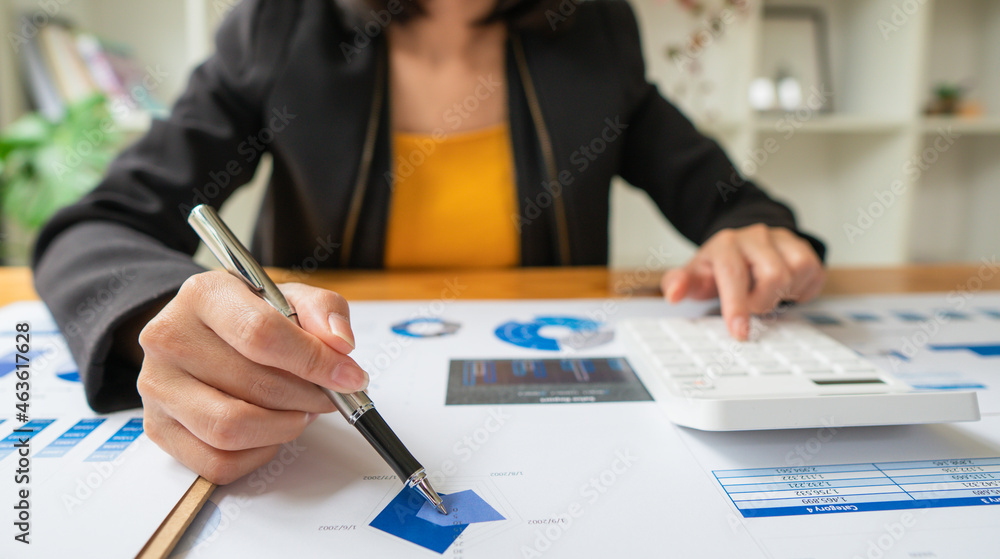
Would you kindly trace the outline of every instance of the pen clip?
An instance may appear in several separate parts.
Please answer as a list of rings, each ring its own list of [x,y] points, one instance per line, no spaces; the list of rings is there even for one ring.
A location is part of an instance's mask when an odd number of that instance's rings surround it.
[[[226,270],[242,279],[252,290],[285,316],[294,317],[295,310],[257,262],[222,220],[211,206],[202,204],[195,207],[188,216],[188,222],[208,248]]]

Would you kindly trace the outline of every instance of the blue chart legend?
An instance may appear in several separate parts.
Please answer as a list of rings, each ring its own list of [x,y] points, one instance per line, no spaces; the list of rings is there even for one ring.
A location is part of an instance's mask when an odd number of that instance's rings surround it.
[[[620,357],[610,358],[536,359],[496,360],[451,360],[446,405],[545,404],[650,401],[651,397],[626,360]]]
[[[53,423],[55,419],[36,419],[28,422],[19,427],[15,427],[15,431],[0,441],[0,460],[13,453],[22,440],[29,440]]]
[[[35,456],[39,458],[55,458],[62,457],[76,446],[99,426],[104,423],[105,419],[101,418],[94,418],[90,419],[82,419],[52,442]]]
[[[443,554],[472,523],[497,521],[506,519],[473,491],[469,490],[441,496],[445,507],[449,511],[449,515],[443,515],[433,509],[419,493],[409,488],[402,490],[376,517],[370,524],[372,527],[435,552]]]
[[[1000,458],[978,458],[974,459],[939,460],[770,468],[712,471],[716,478],[744,517],[766,517],[944,507],[992,505],[1000,504]]]
[[[103,462],[112,461],[118,458],[125,450],[130,445],[143,433],[143,422],[142,418],[132,418],[116,433],[89,456],[85,461],[88,462]]]

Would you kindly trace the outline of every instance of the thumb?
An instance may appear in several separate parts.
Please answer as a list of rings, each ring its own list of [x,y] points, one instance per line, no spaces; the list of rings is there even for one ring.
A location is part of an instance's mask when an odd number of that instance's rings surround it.
[[[340,295],[332,291],[297,283],[288,283],[278,286],[295,309],[302,328],[320,339],[336,351],[345,355],[354,350],[356,343],[350,323],[350,314],[347,301]]]

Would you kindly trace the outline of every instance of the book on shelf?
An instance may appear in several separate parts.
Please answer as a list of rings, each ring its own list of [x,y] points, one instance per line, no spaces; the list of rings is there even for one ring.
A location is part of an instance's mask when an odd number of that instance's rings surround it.
[[[147,85],[149,72],[136,60],[128,46],[106,41],[91,33],[80,31],[66,21],[52,20],[20,50],[21,67],[31,105],[48,120],[57,121],[63,117],[66,107],[97,94],[102,94],[108,101],[110,112],[119,124],[133,125],[147,121],[152,116],[162,116],[167,111]]]

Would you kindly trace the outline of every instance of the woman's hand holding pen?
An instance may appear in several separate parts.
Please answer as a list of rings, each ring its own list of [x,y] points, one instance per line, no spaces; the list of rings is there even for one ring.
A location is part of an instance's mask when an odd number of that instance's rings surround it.
[[[749,315],[771,312],[783,300],[805,302],[818,295],[825,281],[826,273],[818,256],[810,244],[790,230],[759,225],[753,225],[738,229],[723,229],[707,240],[686,266],[669,271],[662,280],[663,293],[670,302],[677,302],[688,297],[699,300],[718,298],[730,333],[736,340],[746,340],[749,335]]]
[[[169,303],[144,328],[138,340],[145,354],[137,385],[143,400],[145,431],[152,440],[190,468],[215,483],[228,484],[268,462],[286,442],[294,440],[319,414],[337,410],[317,384],[338,392],[350,393],[366,388],[369,377],[347,354],[355,348],[347,302],[336,293],[299,284],[283,284],[279,288],[297,310],[301,328],[280,314],[229,273],[217,271],[192,276]]]

